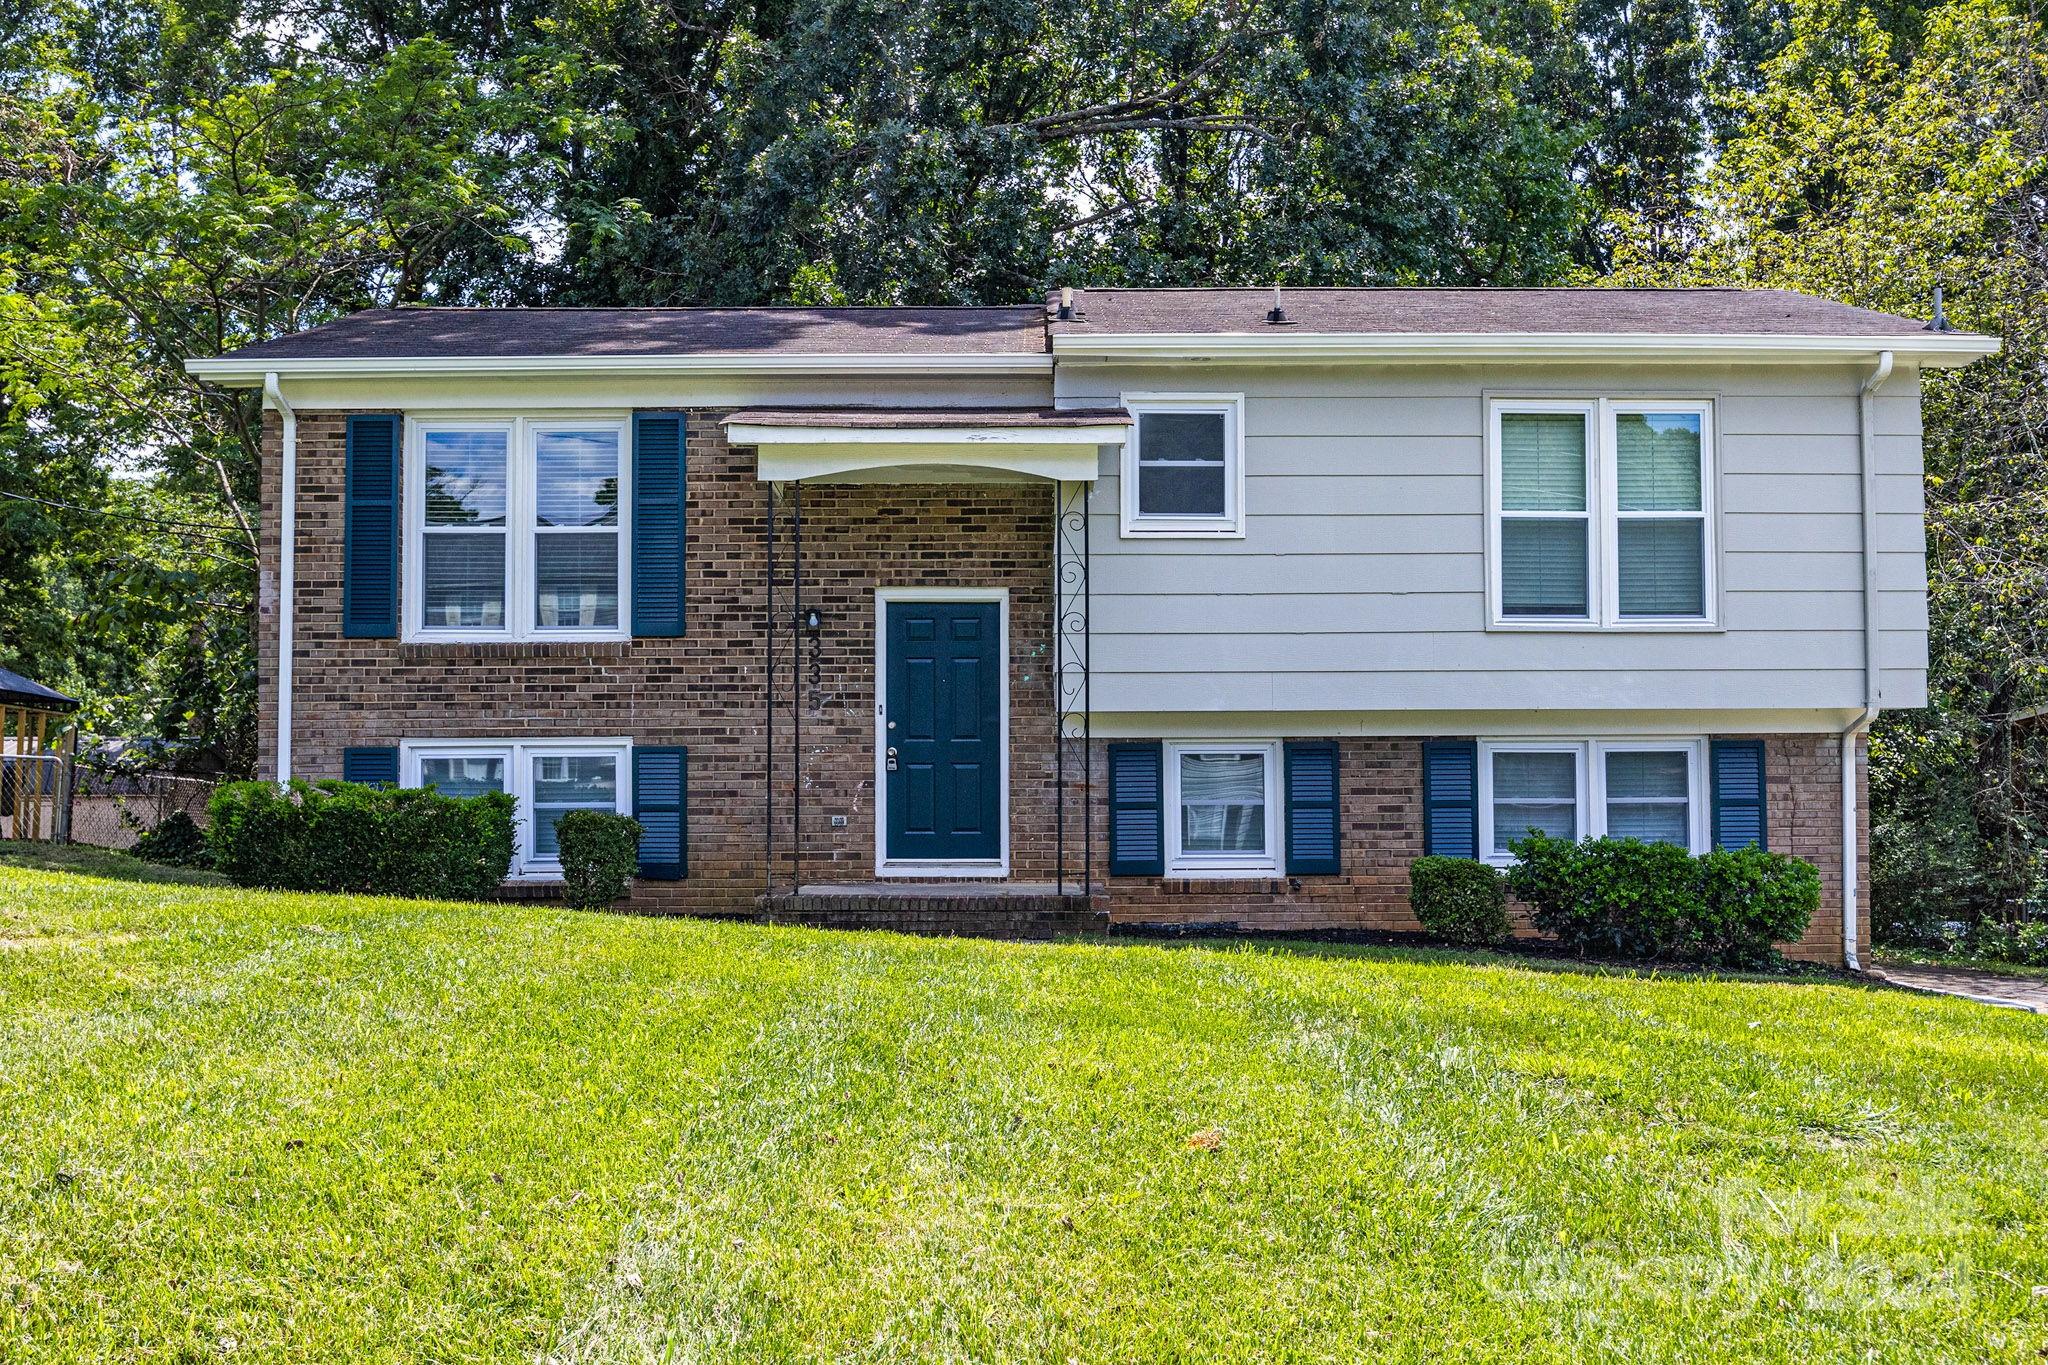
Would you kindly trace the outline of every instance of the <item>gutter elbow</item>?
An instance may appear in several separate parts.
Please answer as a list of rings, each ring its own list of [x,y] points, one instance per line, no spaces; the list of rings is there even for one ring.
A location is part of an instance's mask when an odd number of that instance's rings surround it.
[[[1893,350],[1886,349],[1880,352],[1874,369],[1861,385],[1861,393],[1867,395],[1874,394],[1888,379],[1893,371],[1895,358]]]

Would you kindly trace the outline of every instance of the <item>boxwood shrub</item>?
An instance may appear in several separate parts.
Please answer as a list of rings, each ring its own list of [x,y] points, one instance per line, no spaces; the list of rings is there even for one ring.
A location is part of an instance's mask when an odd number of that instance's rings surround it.
[[[1421,926],[1433,937],[1458,945],[1489,945],[1505,941],[1511,932],[1502,877],[1492,865],[1471,859],[1427,855],[1410,864],[1410,904]]]
[[[430,789],[405,789],[332,781],[313,783],[295,780],[284,790],[264,782],[240,782],[219,787],[209,805],[208,845],[215,868],[240,885],[322,892],[350,892],[477,900],[495,890],[507,872],[513,851],[514,798],[502,792],[455,798]]]
[[[1758,849],[1720,850],[1696,857],[1673,845],[1611,838],[1575,842],[1532,833],[1509,844],[1519,861],[1508,870],[1508,888],[1530,907],[1535,925],[1571,950],[1586,954],[1740,967],[1767,965],[1779,959],[1775,945],[1802,936],[1820,899],[1820,878],[1811,863]]]
[[[584,809],[571,811],[559,818],[556,828],[568,904],[578,908],[601,908],[615,902],[625,891],[638,863],[638,843],[643,829],[636,820],[618,813]]]

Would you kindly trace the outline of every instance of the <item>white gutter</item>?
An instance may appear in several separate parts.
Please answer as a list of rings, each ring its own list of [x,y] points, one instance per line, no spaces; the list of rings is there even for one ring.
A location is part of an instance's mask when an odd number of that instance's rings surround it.
[[[1848,335],[1585,333],[1353,333],[1276,331],[1180,334],[1054,334],[1051,347],[1057,360],[1239,361],[1243,362],[1519,360],[1523,361],[1656,360],[1813,363],[1822,361],[1861,362],[1885,342],[1922,366],[1957,366],[1997,352],[1999,339],[1971,333],[1930,333],[1892,338]]]
[[[764,353],[760,354],[407,357],[400,355],[237,360],[233,356],[186,360],[185,369],[196,377],[227,386],[254,386],[270,375],[300,379],[414,377],[612,375],[888,375],[911,376],[1004,375],[1042,376],[1052,372],[1052,356],[1038,352],[999,354]]]
[[[1841,735],[1842,815],[1842,926],[1844,965],[1851,971],[1861,971],[1857,934],[1861,847],[1858,835],[1858,741],[1879,714],[1882,684],[1881,626],[1879,600],[1875,454],[1875,394],[1892,374],[1896,356],[1889,349],[1879,354],[1875,367],[1858,390],[1860,507],[1864,578],[1864,706]]]
[[[278,372],[263,375],[264,404],[281,412],[281,497],[278,517],[279,535],[279,646],[277,676],[277,782],[282,786],[290,781],[291,771],[295,582],[296,415],[282,393]]]

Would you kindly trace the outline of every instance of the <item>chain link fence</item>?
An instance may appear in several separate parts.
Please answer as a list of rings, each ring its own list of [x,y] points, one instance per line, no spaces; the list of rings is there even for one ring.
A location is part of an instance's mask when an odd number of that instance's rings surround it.
[[[70,838],[75,843],[124,850],[132,847],[139,836],[175,813],[183,812],[203,829],[207,823],[207,805],[218,780],[165,772],[95,764],[81,754],[77,762],[71,800]]]

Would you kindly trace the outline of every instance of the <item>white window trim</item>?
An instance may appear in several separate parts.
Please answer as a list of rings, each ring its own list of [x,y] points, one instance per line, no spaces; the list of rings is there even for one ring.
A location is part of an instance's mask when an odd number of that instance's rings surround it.
[[[1272,741],[1168,741],[1164,743],[1163,794],[1167,876],[1185,879],[1275,876],[1280,874],[1283,836],[1280,744]],[[1186,853],[1181,846],[1180,757],[1186,753],[1258,753],[1263,756],[1265,776],[1265,856],[1255,858],[1236,853]]]
[[[421,763],[423,758],[502,757],[506,762],[507,788],[516,799],[514,853],[506,880],[541,882],[560,881],[563,873],[558,859],[536,857],[533,851],[531,759],[536,756],[608,756],[617,759],[616,811],[630,816],[632,808],[632,740],[625,738],[591,739],[474,739],[405,740],[400,743],[400,786],[411,788],[421,786]]]
[[[1246,471],[1243,394],[1157,393],[1126,393],[1119,400],[1135,419],[1122,449],[1120,472],[1121,533],[1122,537],[1203,538],[1244,538],[1245,530]],[[1139,456],[1144,412],[1216,412],[1224,415],[1225,515],[1218,517],[1176,517],[1140,514],[1138,507]]]
[[[1721,632],[1719,572],[1718,447],[1715,400],[1706,397],[1502,397],[1488,397],[1485,445],[1488,627],[1498,631],[1656,633]],[[1505,615],[1501,529],[1504,516],[1576,518],[1577,514],[1509,513],[1502,508],[1502,416],[1509,413],[1585,413],[1589,422],[1587,514],[1592,523],[1588,557],[1587,616],[1550,618]],[[1703,617],[1622,617],[1619,608],[1617,415],[1642,412],[1695,413],[1701,417],[1701,513],[1682,515],[1703,519]]]
[[[1607,820],[1605,756],[1613,752],[1685,752],[1688,763],[1688,814],[1689,852],[1698,855],[1711,848],[1711,817],[1707,794],[1708,740],[1698,736],[1581,739],[1479,739],[1478,806],[1479,847],[1482,860],[1501,867],[1514,864],[1514,857],[1494,850],[1493,755],[1500,752],[1570,752],[1576,759],[1577,828],[1580,840],[1605,836]]]
[[[501,414],[438,413],[405,419],[402,565],[404,641],[423,643],[534,641],[604,642],[629,639],[631,634],[631,529],[632,425],[629,414],[572,412],[534,417]],[[505,625],[497,629],[428,628],[424,623],[423,541],[425,534],[425,434],[430,430],[484,430],[504,430],[508,438],[506,527],[507,549]],[[540,627],[536,621],[535,557],[537,484],[535,460],[536,437],[549,430],[616,430],[619,436],[618,541],[618,624],[611,628]]]

